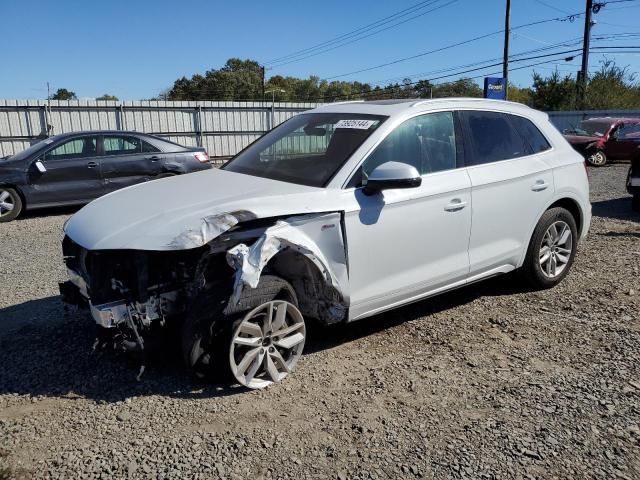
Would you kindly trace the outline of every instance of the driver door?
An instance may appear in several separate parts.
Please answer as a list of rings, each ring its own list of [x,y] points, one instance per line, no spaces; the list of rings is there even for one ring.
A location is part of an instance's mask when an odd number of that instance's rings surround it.
[[[465,168],[459,168],[456,130],[453,112],[440,112],[418,116],[406,121],[387,136],[364,162],[361,170],[365,176],[377,166],[388,161],[408,163],[416,167],[422,176],[422,184],[415,188],[386,190],[371,196],[364,195],[361,188],[355,188],[352,193],[359,208],[345,213],[348,252],[351,299],[350,321],[370,315],[465,282],[469,267],[468,245],[471,227],[471,183]]]
[[[97,136],[91,135],[75,137],[57,145],[45,152],[39,159],[46,170],[41,172],[33,161],[29,168],[29,197],[33,204],[48,205],[57,205],[86,203],[100,196],[104,193],[100,171],[100,165],[97,155]]]

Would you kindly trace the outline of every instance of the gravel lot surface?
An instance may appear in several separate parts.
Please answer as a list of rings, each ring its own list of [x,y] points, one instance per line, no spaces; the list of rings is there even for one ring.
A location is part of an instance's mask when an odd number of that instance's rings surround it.
[[[57,295],[57,281],[65,279],[59,246],[61,227],[70,212],[49,212],[0,226],[0,424],[0,477],[51,478],[327,478],[350,479],[417,478],[605,478],[640,479],[640,217],[630,212],[630,200],[623,188],[627,165],[616,165],[590,170],[594,216],[590,237],[580,247],[572,272],[558,288],[542,292],[527,292],[509,275],[351,325],[312,331],[303,357],[292,377],[264,391],[196,385],[186,380],[175,355],[152,363],[140,382],[134,381],[137,370],[127,358],[110,352],[92,353],[93,327],[88,317],[64,314]]]

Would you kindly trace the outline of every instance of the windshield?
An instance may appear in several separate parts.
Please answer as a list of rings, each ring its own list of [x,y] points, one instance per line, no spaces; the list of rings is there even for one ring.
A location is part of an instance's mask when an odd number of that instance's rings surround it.
[[[230,171],[277,180],[317,187],[325,186],[333,176],[353,153],[387,117],[374,115],[346,113],[309,113],[296,116],[266,134],[244,150],[222,168]]]
[[[51,137],[40,141],[32,145],[26,149],[13,155],[14,156],[5,157],[6,160],[22,160],[28,158],[32,154],[42,149],[43,149],[54,141],[54,137]]]
[[[610,127],[611,123],[606,121],[601,121],[587,120],[581,122],[575,130],[575,135],[586,136],[595,136],[602,137],[607,132]]]

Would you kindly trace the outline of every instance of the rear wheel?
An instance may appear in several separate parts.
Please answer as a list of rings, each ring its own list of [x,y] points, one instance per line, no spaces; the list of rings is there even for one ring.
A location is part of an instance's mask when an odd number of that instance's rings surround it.
[[[604,152],[600,150],[596,150],[589,153],[586,160],[590,165],[595,166],[604,166],[607,162],[607,158]]]
[[[526,280],[535,288],[549,288],[555,286],[567,275],[574,260],[577,243],[577,231],[575,219],[566,209],[557,207],[547,210],[542,216],[535,229],[528,248],[522,271]]]
[[[277,276],[263,275],[256,289],[245,289],[235,309],[230,309],[212,292],[205,291],[195,301],[185,320],[182,331],[182,348],[186,366],[195,378],[206,380],[235,381],[249,388],[263,388],[286,377],[295,366],[302,352],[306,336],[306,329],[303,317],[297,307],[297,299],[293,286]]]
[[[14,189],[5,187],[0,187],[0,222],[8,222],[14,220],[21,213],[23,206],[22,200],[18,193]]]

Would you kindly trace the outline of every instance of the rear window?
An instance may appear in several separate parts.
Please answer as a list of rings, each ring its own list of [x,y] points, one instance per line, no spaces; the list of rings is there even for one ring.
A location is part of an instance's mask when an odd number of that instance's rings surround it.
[[[468,165],[476,165],[512,159],[532,154],[532,149],[515,127],[515,123],[511,121],[513,115],[495,112],[475,111],[462,112],[468,127],[470,148]]]
[[[550,149],[551,147],[547,140],[537,127],[529,120],[523,117],[514,115],[510,117],[514,123],[516,128],[524,139],[530,146],[534,154],[535,153],[543,152]]]

